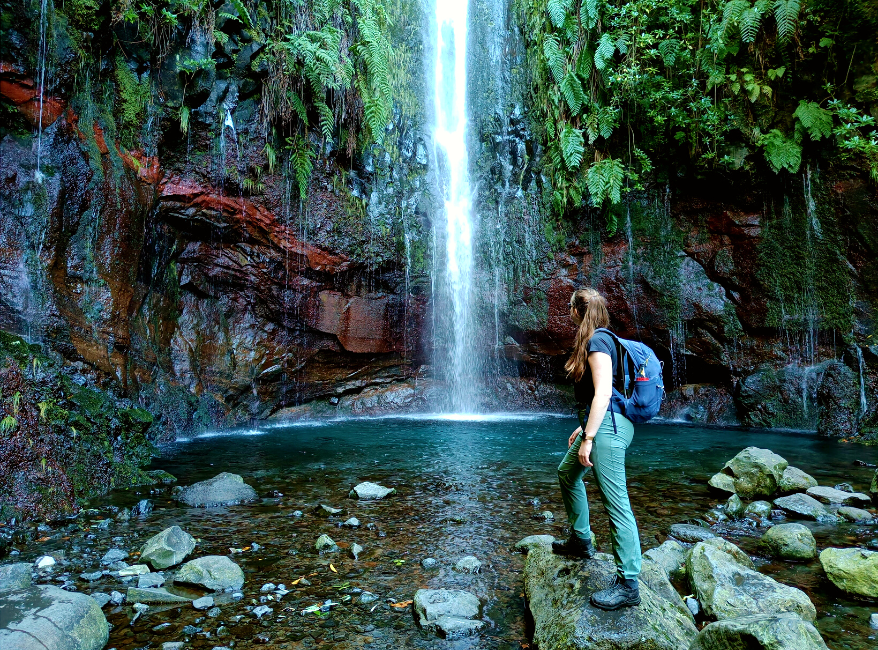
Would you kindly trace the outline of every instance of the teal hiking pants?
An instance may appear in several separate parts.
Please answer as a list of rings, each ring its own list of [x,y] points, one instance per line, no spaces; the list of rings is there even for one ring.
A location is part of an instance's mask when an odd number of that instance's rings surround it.
[[[621,578],[636,579],[641,571],[641,554],[638,529],[631,507],[626,484],[625,453],[633,438],[633,425],[628,419],[615,413],[616,429],[615,433],[611,414],[608,410],[599,428],[594,440],[590,459],[593,464],[594,476],[602,502],[609,516],[612,547],[618,572]],[[587,494],[582,479],[589,469],[579,462],[578,453],[582,438],[581,433],[570,447],[558,468],[558,473],[562,496],[571,532],[583,540],[589,540],[591,532]],[[583,410],[580,414],[580,421],[584,429],[587,415]]]

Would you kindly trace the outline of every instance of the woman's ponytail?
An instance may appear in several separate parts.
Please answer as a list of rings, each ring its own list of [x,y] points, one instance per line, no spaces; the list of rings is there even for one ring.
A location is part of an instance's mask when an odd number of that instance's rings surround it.
[[[571,298],[571,317],[580,322],[575,338],[573,351],[565,366],[568,376],[572,376],[575,381],[579,381],[585,372],[587,366],[588,344],[596,329],[609,327],[609,315],[607,310],[605,298],[593,288],[585,288],[576,290]]]

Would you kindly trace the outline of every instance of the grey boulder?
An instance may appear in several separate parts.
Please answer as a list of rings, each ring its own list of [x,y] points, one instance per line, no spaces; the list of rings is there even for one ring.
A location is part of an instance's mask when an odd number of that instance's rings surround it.
[[[662,567],[668,576],[672,579],[677,579],[685,576],[685,562],[687,549],[677,542],[672,539],[667,540],[658,547],[650,549],[643,553],[643,559],[647,558],[655,562]]]
[[[821,502],[806,494],[798,493],[792,495],[778,498],[773,501],[774,505],[788,513],[794,514],[804,518],[813,519],[819,521],[830,521],[837,518],[829,512]]]
[[[689,524],[678,523],[670,526],[669,533],[671,536],[683,542],[690,543],[696,543],[716,536],[712,531],[705,527]]]
[[[760,540],[763,547],[773,556],[781,559],[796,560],[810,560],[817,556],[816,542],[810,530],[803,525],[794,523],[787,523],[773,526],[767,530]]]
[[[210,507],[235,505],[256,500],[258,494],[250,485],[246,484],[240,475],[223,472],[212,478],[181,489],[177,499],[187,505],[194,507]]]
[[[0,565],[0,592],[11,590],[27,588],[31,585],[32,579],[32,565],[29,563],[15,563],[13,564]]]
[[[744,514],[745,510],[745,506],[741,499],[736,493],[730,496],[725,505],[725,512],[727,516],[733,519],[740,519]]]
[[[772,505],[769,501],[759,500],[750,503],[746,506],[744,516],[750,518],[760,520],[769,518],[771,514]]]
[[[163,588],[141,588],[131,587],[127,589],[126,598],[127,602],[132,603],[155,604],[177,604],[190,603],[191,599],[171,593]]]
[[[738,563],[733,556],[705,543],[698,543],[690,553],[687,565],[687,573],[692,587],[706,614],[721,620],[754,614],[776,614],[784,612],[794,612],[810,622],[816,618],[815,607],[804,592],[777,582],[771,578]]]
[[[878,598],[878,552],[860,548],[826,548],[819,554],[820,561],[829,580],[837,587],[846,592],[869,598]]]
[[[466,636],[476,633],[485,625],[478,619],[480,604],[479,598],[468,592],[459,590],[431,589],[419,589],[416,593],[414,599],[414,610],[421,628],[438,634],[447,638]]]
[[[714,622],[704,627],[688,650],[724,650],[737,649],[758,650],[827,650],[827,646],[814,626],[797,615],[790,613],[775,615],[751,615]]]
[[[552,535],[531,535],[524,538],[515,544],[515,550],[526,552],[529,552],[533,547],[538,546],[551,547],[551,543],[555,540]]]
[[[703,541],[704,543],[730,555],[738,563],[750,569],[756,569],[752,559],[746,553],[733,543],[721,537],[714,537]],[[688,552],[687,559],[688,561]]]
[[[850,506],[843,506],[838,509],[837,514],[847,520],[853,522],[862,522],[869,521],[875,518],[874,514],[866,510]]]
[[[836,489],[828,486],[816,486],[808,489],[806,494],[824,503],[836,505],[857,505],[868,504],[870,501],[870,497],[862,493],[853,493]]]
[[[788,463],[785,459],[769,450],[755,447],[747,447],[724,465],[723,472],[731,474],[734,478],[734,485],[736,494],[745,499],[751,499],[758,496],[770,496],[776,491],[781,480]]]
[[[783,493],[802,492],[818,485],[817,480],[800,469],[789,465],[784,471],[778,486],[778,490]]]
[[[349,494],[349,498],[356,498],[362,500],[376,500],[385,498],[396,493],[395,488],[388,488],[372,482],[362,482],[353,488]]]
[[[679,608],[654,591],[645,580],[640,582],[641,606],[608,612],[592,607],[589,601],[591,594],[608,586],[617,571],[612,561],[597,559],[585,562],[567,559],[554,554],[547,548],[536,546],[528,553],[525,565],[525,591],[534,622],[534,641],[541,650],[560,650],[634,648],[657,650],[678,650],[688,647],[698,632],[689,613],[682,613]]]
[[[0,629],[0,647],[19,650],[101,650],[107,642],[109,635],[109,626],[98,602],[93,598],[84,594],[66,591],[55,586],[41,585],[4,593]]]
[[[238,590],[244,585],[244,573],[238,565],[225,556],[205,556],[190,561],[184,564],[177,573],[175,577],[176,582],[200,585],[207,589],[214,591]]]
[[[195,547],[195,541],[193,537],[177,526],[171,526],[149,539],[141,550],[140,560],[151,565],[155,569],[164,569],[180,563]]]
[[[708,485],[718,491],[733,494],[735,493],[735,481],[733,476],[724,472],[720,472],[712,476],[708,481]]]

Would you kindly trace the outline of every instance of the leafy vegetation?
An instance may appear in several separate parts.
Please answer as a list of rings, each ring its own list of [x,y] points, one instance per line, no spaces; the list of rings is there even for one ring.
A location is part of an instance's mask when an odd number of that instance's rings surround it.
[[[622,201],[623,192],[641,188],[644,175],[655,169],[687,168],[708,169],[763,168],[754,153],[760,153],[766,167],[775,173],[799,171],[804,159],[818,150],[865,166],[878,182],[878,138],[873,117],[857,103],[876,100],[853,91],[850,82],[858,42],[868,45],[878,26],[878,10],[865,1],[790,0],[516,0],[525,28],[532,85],[531,102],[540,116],[534,121],[547,146],[546,175],[553,179],[551,202],[559,213],[582,206],[585,197],[595,206]],[[748,152],[743,161],[733,151],[743,148]]]

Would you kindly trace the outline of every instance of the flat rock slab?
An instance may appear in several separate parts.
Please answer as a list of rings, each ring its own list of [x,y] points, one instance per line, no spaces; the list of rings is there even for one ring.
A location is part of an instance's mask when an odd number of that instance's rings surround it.
[[[775,616],[754,615],[714,622],[704,627],[688,650],[727,650],[731,648],[745,648],[749,650],[829,650],[815,627],[795,614],[786,613]]]
[[[640,585],[641,605],[612,612],[608,612],[592,607],[589,601],[591,594],[609,586],[616,572],[614,562],[604,560],[576,561],[552,554],[549,549],[537,545],[528,554],[525,566],[525,590],[534,621],[534,641],[541,650],[612,650],[618,648],[650,650],[678,650],[688,648],[698,632],[690,617],[657,593],[643,580]]]
[[[132,603],[155,604],[163,604],[190,603],[191,599],[171,593],[163,588],[142,588],[130,587],[127,591],[126,598],[127,602]]]
[[[827,521],[837,519],[825,507],[825,506],[814,498],[806,494],[798,493],[792,495],[778,498],[773,501],[775,506],[785,511],[799,516],[805,518],[821,521]]]
[[[824,503],[839,505],[860,505],[870,503],[871,499],[868,495],[861,493],[852,493],[825,486],[816,486],[808,489],[806,494]]]
[[[794,612],[809,622],[816,619],[816,610],[807,595],[798,589],[781,584],[771,578],[738,563],[733,556],[705,543],[698,543],[692,550],[687,561],[687,575],[697,598],[707,615],[723,620],[755,614],[775,615],[786,612]]]
[[[193,537],[184,531],[178,526],[171,526],[149,539],[141,550],[141,561],[149,564],[156,569],[165,569],[180,563],[195,547],[195,541]]]
[[[235,505],[250,502],[257,499],[257,494],[254,488],[244,482],[240,475],[224,472],[210,479],[196,483],[182,489],[178,496],[178,500],[192,507],[211,507]]]
[[[837,587],[846,592],[871,598],[878,598],[878,552],[872,551],[862,548],[827,548],[821,552],[819,558],[825,572],[830,581]]]
[[[432,631],[446,638],[466,636],[476,633],[484,626],[483,622],[476,619],[479,615],[480,603],[479,598],[468,592],[459,590],[431,589],[421,589],[416,592],[414,599],[414,610],[420,626],[427,631]]]
[[[159,572],[149,573],[139,575],[137,585],[138,588],[146,588],[161,587],[165,582],[165,575]]]
[[[704,543],[732,556],[735,561],[748,568],[755,570],[755,565],[751,558],[741,549],[731,542],[721,537],[714,537],[703,541]],[[691,550],[687,554],[687,561],[689,554]]]
[[[199,585],[214,591],[221,591],[241,589],[245,579],[242,569],[230,559],[224,556],[205,556],[190,561],[184,564],[177,573],[175,577],[175,582]]]
[[[29,563],[14,563],[0,566],[0,591],[23,589],[29,587],[32,582],[32,565]]]
[[[367,482],[363,482],[354,487],[349,494],[349,498],[356,498],[362,500],[376,500],[385,498],[396,493],[395,488],[388,488],[375,483]]]
[[[4,593],[0,622],[0,648],[20,650],[100,650],[106,645],[109,635],[109,626],[98,602],[91,597],[80,593],[66,591],[54,586],[41,585]]]
[[[692,543],[696,543],[711,538],[715,537],[715,534],[707,528],[690,524],[674,524],[670,526],[669,533],[671,536],[683,542]]]
[[[874,519],[876,516],[872,513],[866,510],[850,506],[843,506],[838,509],[837,513],[846,520],[854,522],[862,522]]]

